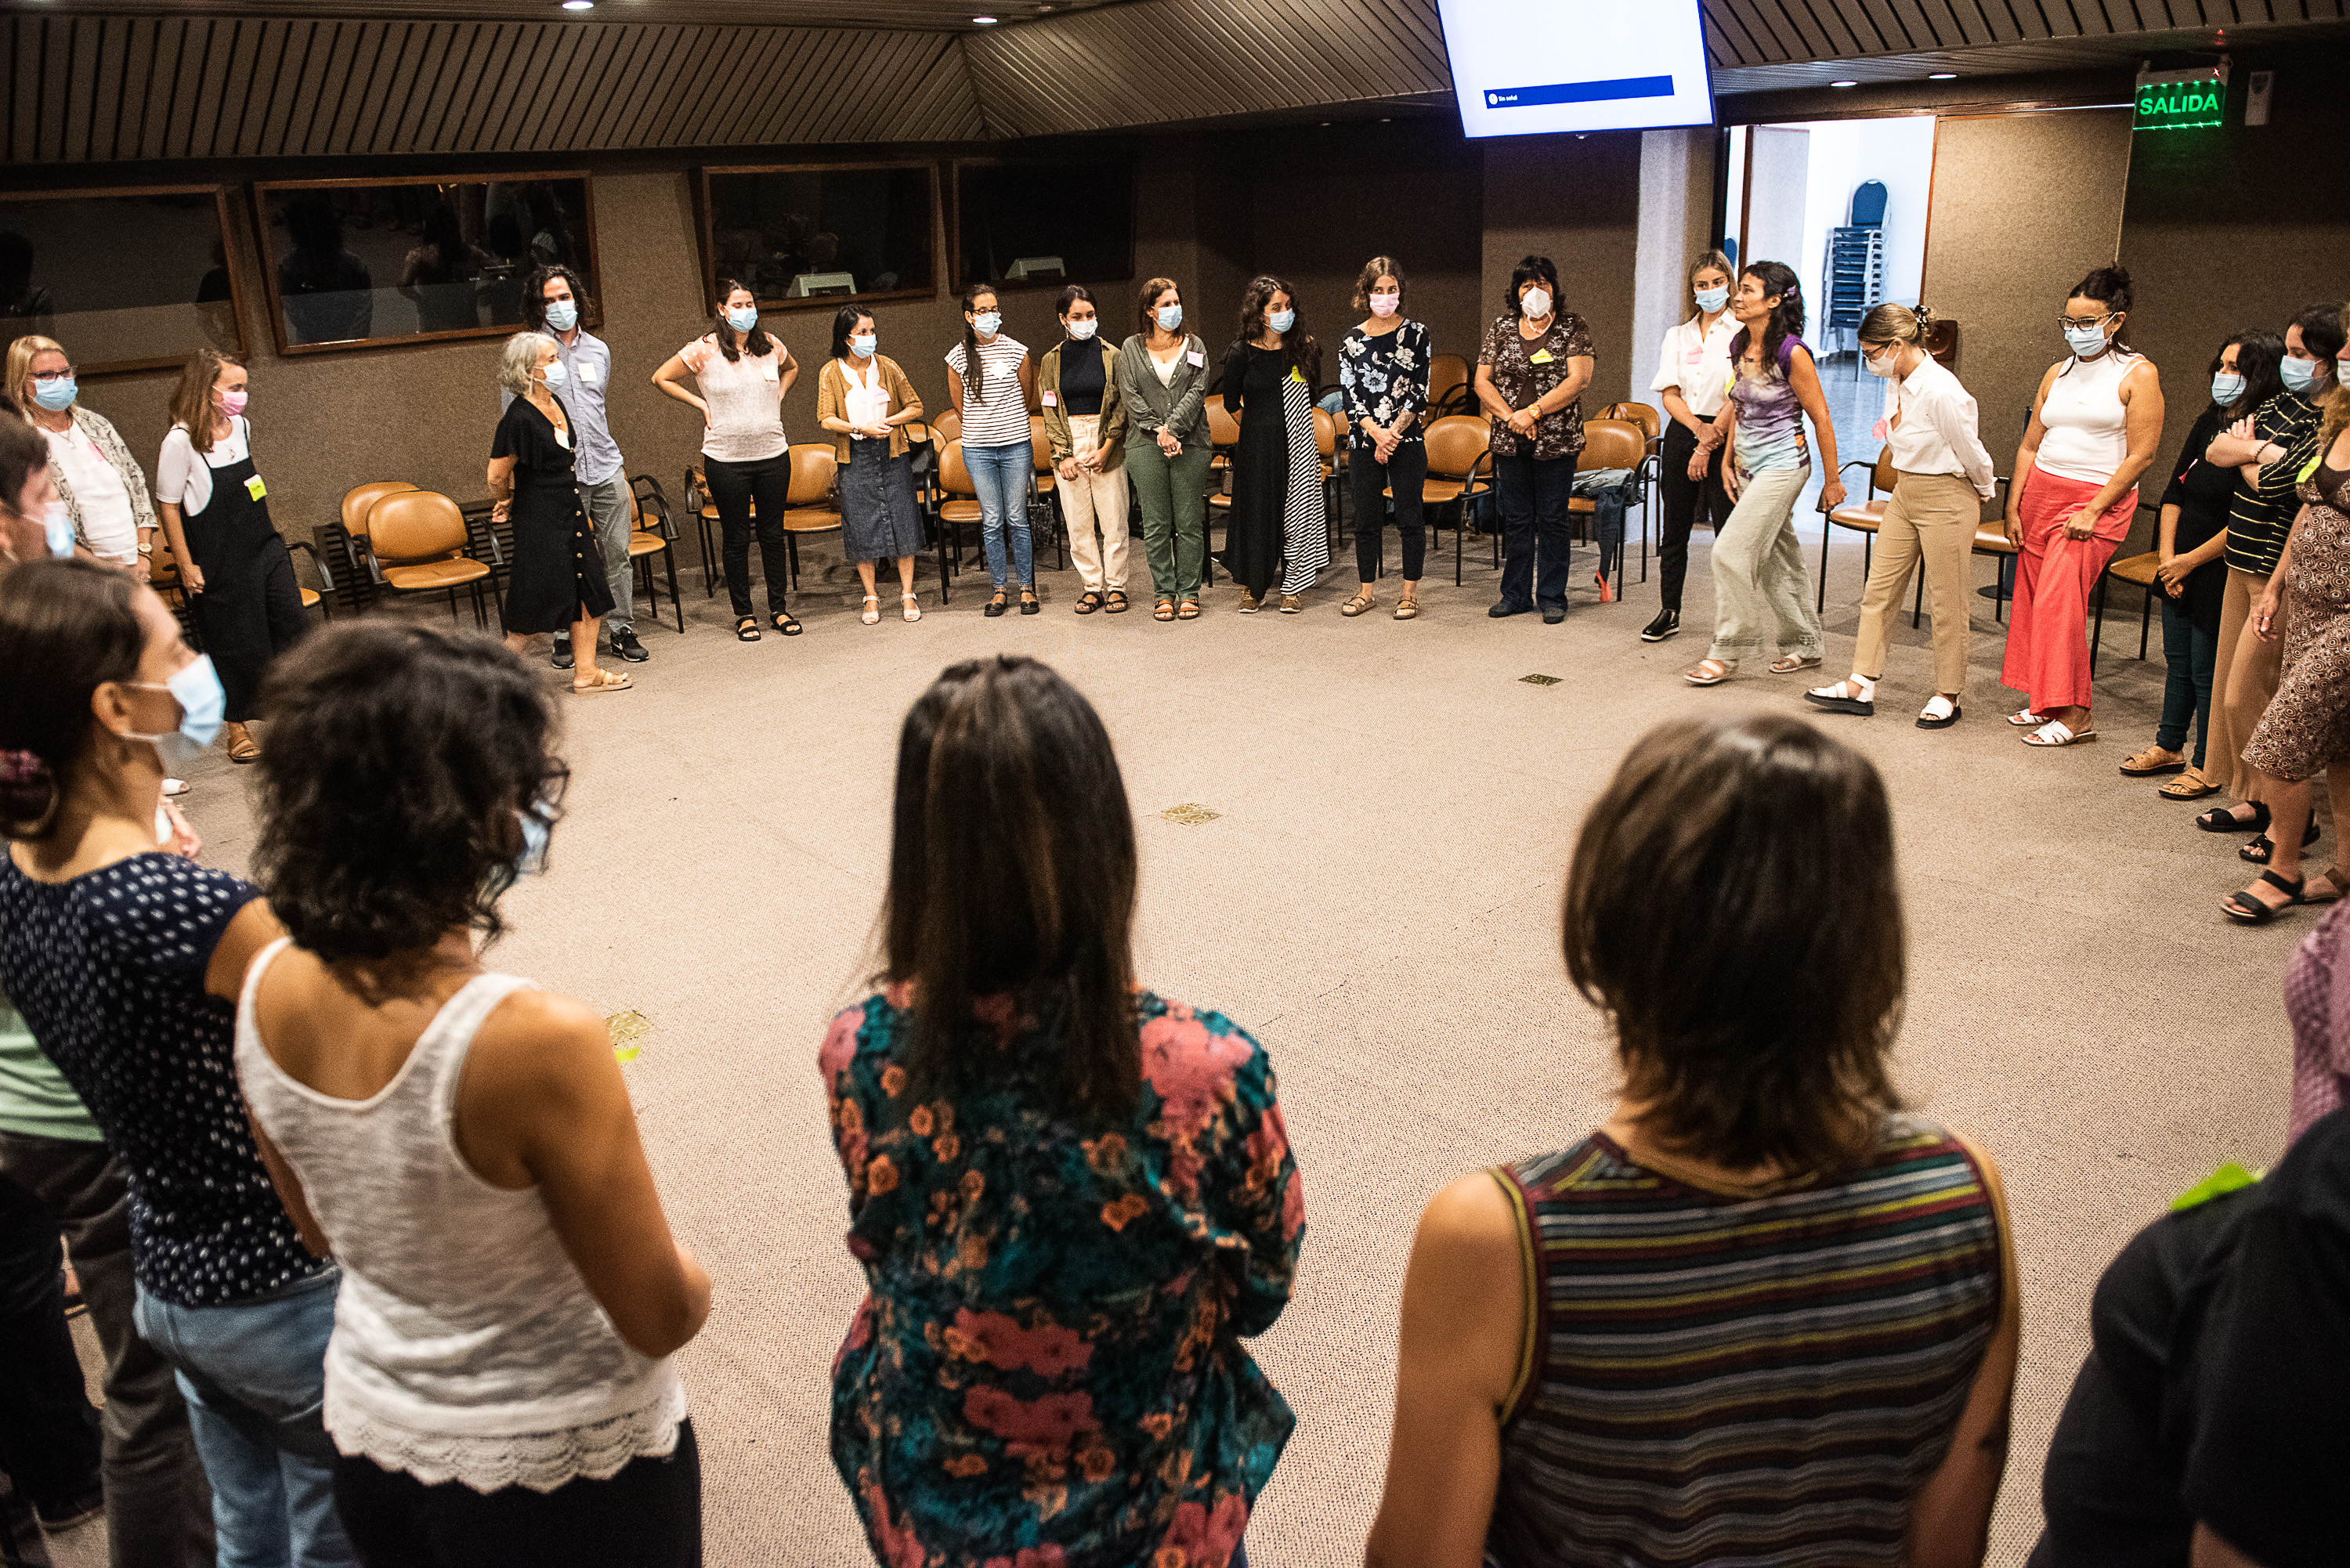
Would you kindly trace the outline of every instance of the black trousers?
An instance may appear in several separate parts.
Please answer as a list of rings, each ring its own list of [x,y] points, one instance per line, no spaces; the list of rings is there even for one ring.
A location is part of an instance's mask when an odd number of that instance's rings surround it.
[[[1687,469],[1696,449],[1696,439],[1679,421],[1669,421],[1661,444],[1659,485],[1663,507],[1659,556],[1662,608],[1677,612],[1680,609],[1691,529],[1700,520],[1709,528],[1717,529],[1731,509],[1721,479],[1725,449],[1717,446],[1712,452],[1705,480],[1690,480]]]
[[[671,1456],[638,1458],[606,1480],[577,1479],[543,1494],[517,1485],[482,1494],[458,1480],[430,1485],[362,1458],[340,1457],[335,1463],[334,1490],[338,1513],[365,1568],[699,1568],[702,1562],[702,1498],[698,1449],[691,1420],[681,1423],[676,1446]]]
[[[749,555],[754,528],[753,505],[756,504],[755,525],[771,616],[785,611],[789,568],[788,544],[783,520],[788,504],[790,462],[787,452],[768,459],[739,463],[704,459],[704,474],[712,501],[719,512],[723,536],[722,557],[733,615],[738,618],[754,614],[749,576]]]
[[[1401,539],[1403,580],[1415,583],[1423,576],[1425,534],[1422,494],[1427,471],[1427,456],[1424,442],[1398,444],[1388,463],[1381,465],[1371,452],[1357,448],[1348,453],[1348,480],[1357,527],[1358,582],[1376,582],[1379,571],[1387,503],[1381,490],[1391,487],[1398,531]]]
[[[33,1192],[5,1177],[0,1177],[0,1467],[36,1506],[59,1511],[98,1489],[100,1481],[100,1420],[85,1392],[83,1376],[64,1313],[59,1229]]]

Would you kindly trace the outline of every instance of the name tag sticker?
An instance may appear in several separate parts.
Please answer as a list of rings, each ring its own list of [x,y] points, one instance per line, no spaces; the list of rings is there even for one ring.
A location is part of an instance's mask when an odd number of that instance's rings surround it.
[[[1046,389],[1041,393],[1041,403],[1046,407],[1053,407],[1057,405],[1057,395],[1054,390]]]
[[[1185,357],[1188,363],[1195,368],[1204,368],[1204,354],[1198,351],[1187,351]]]
[[[1550,364],[1553,360],[1553,357],[1550,351],[1544,349],[1536,352],[1530,357],[1529,363],[1538,365]]]
[[[261,478],[256,474],[246,478],[245,487],[251,499],[257,502],[263,500],[266,493],[265,487]]]
[[[1701,362],[1703,358],[1703,349],[1700,348],[1689,350],[1685,356],[1685,362],[1690,364],[1698,364]]]
[[[780,365],[774,354],[761,358],[761,377],[767,381],[775,381],[779,379]]]
[[[1299,369],[1293,367],[1290,372],[1289,379],[1304,384],[1305,379]]]
[[[600,379],[600,368],[594,363],[589,361],[582,361],[577,365],[577,373],[582,384],[594,384]]]

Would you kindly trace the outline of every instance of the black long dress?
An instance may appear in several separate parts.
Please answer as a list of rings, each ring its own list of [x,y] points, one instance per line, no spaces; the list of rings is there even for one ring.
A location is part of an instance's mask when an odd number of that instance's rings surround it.
[[[491,457],[515,459],[510,517],[513,527],[513,567],[504,603],[504,626],[508,632],[521,634],[569,630],[583,614],[599,618],[610,612],[614,603],[593,531],[578,496],[574,472],[574,452],[557,436],[553,422],[525,398],[517,398],[508,406],[497,427]]]
[[[1256,417],[1242,418],[1240,438],[1232,461],[1232,485],[1224,556],[1228,570],[1254,597],[1264,598],[1276,581],[1284,551],[1285,506],[1290,480],[1287,429],[1281,386],[1287,369],[1285,351],[1239,341],[1228,351],[1221,387],[1227,410],[1238,417],[1253,406]]]

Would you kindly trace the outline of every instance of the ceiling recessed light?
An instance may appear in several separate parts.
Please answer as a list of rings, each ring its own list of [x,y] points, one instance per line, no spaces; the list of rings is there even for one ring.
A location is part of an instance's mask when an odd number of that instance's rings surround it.
[[[997,17],[991,16],[973,16],[970,20],[975,25],[993,25],[999,21]]]
[[[1936,80],[1955,79],[1958,73],[1952,72],[1930,73],[1928,79]]]
[[[593,8],[596,0],[562,0],[563,9],[579,11]]]
[[[1829,85],[1835,88],[1856,88],[1858,84],[1856,80],[1846,79],[1833,82]]]

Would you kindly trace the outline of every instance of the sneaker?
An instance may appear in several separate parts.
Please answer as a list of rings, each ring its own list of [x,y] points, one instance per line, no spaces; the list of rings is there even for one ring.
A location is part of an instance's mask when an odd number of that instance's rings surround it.
[[[553,636],[551,660],[553,667],[561,670],[574,669],[575,659],[571,637],[567,633],[557,633]]]
[[[1301,614],[1303,607],[1302,600],[1298,596],[1291,595],[1283,595],[1278,605],[1279,613],[1287,614]]]
[[[1563,622],[1567,617],[1566,607],[1563,605],[1544,606],[1541,614],[1545,625],[1555,625]]]
[[[613,629],[610,639],[613,653],[622,659],[631,662],[644,662],[650,659],[650,654],[630,627],[622,626]]]
[[[165,798],[177,798],[189,793],[190,787],[186,780],[167,777],[162,781],[161,793]]]
[[[1677,635],[1680,629],[1679,616],[1678,610],[1661,610],[1638,635],[1643,642],[1659,642]]]
[[[1535,607],[1531,604],[1515,603],[1503,599],[1489,607],[1488,614],[1490,618],[1500,618],[1531,612]]]
[[[1238,610],[1241,614],[1254,614],[1259,612],[1262,607],[1262,600],[1254,595],[1243,590]]]

